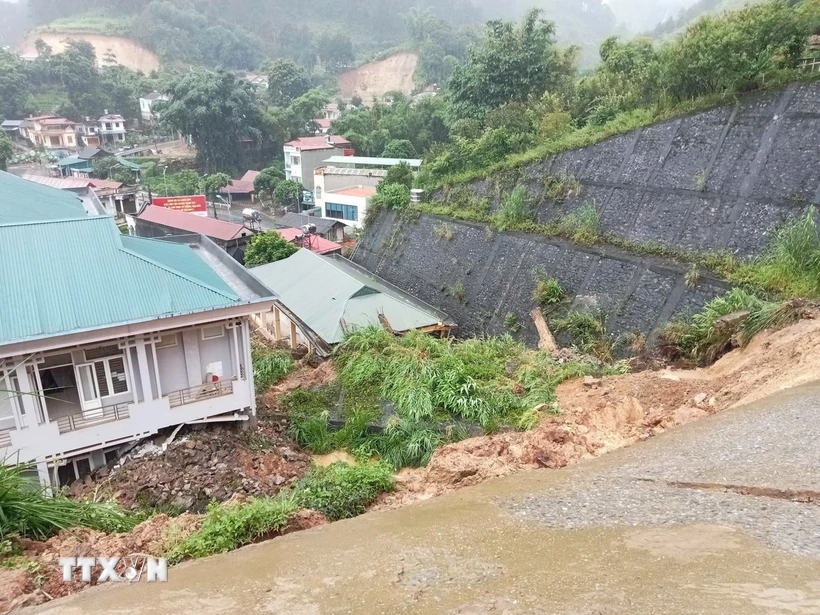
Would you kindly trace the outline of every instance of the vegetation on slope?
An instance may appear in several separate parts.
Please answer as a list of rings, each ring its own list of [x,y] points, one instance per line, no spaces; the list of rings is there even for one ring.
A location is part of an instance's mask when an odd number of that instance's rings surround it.
[[[379,327],[360,329],[348,334],[336,353],[337,385],[316,392],[296,391],[283,401],[283,407],[290,417],[292,434],[299,443],[319,454],[343,448],[361,458],[376,456],[397,468],[426,465],[437,446],[462,439],[473,433],[491,433],[503,428],[531,428],[555,400],[555,387],[567,378],[621,371],[623,366],[606,367],[594,360],[581,360],[560,364],[546,352],[528,350],[508,337],[459,341],[439,339],[417,332],[398,338]],[[331,430],[331,417],[342,392],[341,417],[345,425],[338,433]],[[384,431],[372,434],[369,426],[377,422],[385,424]]]

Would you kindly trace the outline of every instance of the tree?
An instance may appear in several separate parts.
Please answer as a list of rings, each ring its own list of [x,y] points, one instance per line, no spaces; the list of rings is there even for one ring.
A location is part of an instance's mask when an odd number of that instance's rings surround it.
[[[414,177],[413,170],[405,163],[403,162],[399,164],[389,167],[385,176],[380,184],[398,184],[406,186],[408,189],[412,188]]]
[[[392,209],[403,209],[410,205],[410,190],[406,185],[400,184],[389,184],[382,181],[377,188],[378,193],[375,198],[377,202],[377,206],[383,206]]]
[[[254,188],[259,198],[262,199],[272,200],[277,186],[284,181],[284,173],[279,169],[275,167],[268,167],[261,171],[254,181]]]
[[[206,175],[203,180],[203,187],[206,197],[213,202],[220,190],[231,182],[231,176],[225,173],[214,173],[216,174]]]
[[[350,37],[344,34],[339,33],[335,34],[324,34],[320,36],[317,42],[318,55],[321,63],[330,74],[337,74],[352,65],[355,59],[355,55]]]
[[[278,183],[273,192],[274,200],[278,205],[288,208],[293,208],[295,212],[299,212],[301,200],[303,195],[304,187],[301,183],[291,180],[285,180]]]
[[[481,44],[471,47],[467,55],[467,61],[456,67],[449,82],[453,111],[456,118],[472,117],[481,120],[487,110],[512,101],[525,101],[540,97],[566,77],[567,68],[555,45],[555,25],[543,19],[540,10],[529,11],[521,23],[517,26],[511,22],[496,20],[488,22]]]
[[[705,16],[692,25],[673,43],[665,46],[661,53],[663,81],[671,94],[678,99],[685,99],[717,91],[736,90],[752,83],[762,75],[777,69],[793,67],[803,51],[810,27],[785,0],[778,0],[753,6],[718,17]]]
[[[121,163],[119,159],[113,156],[110,156],[98,159],[93,162],[94,175],[101,179],[108,179],[125,184],[134,184],[134,176],[131,170]]]
[[[4,133],[0,133],[0,170],[5,171],[8,163],[12,158],[14,154],[14,147],[10,138]]]
[[[267,92],[276,105],[284,107],[290,105],[293,100],[301,96],[310,90],[311,86],[310,80],[305,70],[289,59],[277,59],[262,67],[267,72],[269,83]]]
[[[276,231],[269,231],[254,236],[249,243],[245,253],[245,257],[244,262],[246,266],[256,266],[278,261],[287,258],[298,251],[298,247],[288,242]]]
[[[261,118],[256,104],[252,85],[228,72],[220,70],[215,72],[199,71],[190,73],[169,87],[170,101],[157,103],[158,120],[171,130],[191,137],[197,149],[197,159],[208,172],[234,170],[242,166],[243,158],[241,139],[248,137],[257,140],[261,139]]]
[[[9,119],[22,117],[24,110],[27,96],[30,90],[24,66],[19,58],[11,53],[0,49],[0,118]]]
[[[410,140],[406,139],[392,139],[387,145],[381,155],[382,157],[389,158],[394,158],[411,159],[416,157],[417,153]]]

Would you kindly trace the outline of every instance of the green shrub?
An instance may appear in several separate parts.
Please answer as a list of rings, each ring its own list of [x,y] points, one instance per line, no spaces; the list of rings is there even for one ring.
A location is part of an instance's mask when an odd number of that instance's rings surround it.
[[[494,217],[495,222],[500,230],[507,230],[526,223],[532,221],[533,213],[525,190],[522,186],[518,186],[510,193],[502,197],[502,205],[499,211]]]
[[[295,500],[299,506],[322,512],[331,521],[353,517],[365,512],[368,506],[373,503],[380,493],[393,490],[394,484],[391,467],[383,463],[364,464],[353,466],[342,463],[335,463],[325,468],[314,467],[294,488]]]
[[[561,203],[571,196],[576,196],[581,194],[582,186],[577,177],[566,172],[559,175],[548,175],[544,181],[544,197],[551,201]]]
[[[522,325],[515,314],[509,311],[505,316],[504,320],[504,324],[507,329],[513,333],[518,332],[522,327]]]
[[[566,332],[571,338],[578,349],[603,361],[611,361],[615,342],[614,337],[607,332],[606,315],[601,309],[592,311],[577,311],[568,313],[564,318],[552,320],[551,324],[556,332]]]
[[[556,278],[545,278],[537,280],[536,284],[536,288],[533,295],[533,299],[540,307],[550,307],[558,305],[562,303],[566,300],[566,293]]]
[[[290,492],[273,498],[253,498],[247,503],[224,505],[217,502],[211,503],[199,531],[184,539],[167,554],[170,563],[176,563],[188,558],[199,558],[229,551],[285,529],[289,519],[301,506],[295,495]]]
[[[252,361],[255,389],[257,394],[261,394],[277,383],[290,373],[295,365],[290,352],[285,350],[272,350],[260,342],[254,339],[252,343]]]
[[[805,297],[820,297],[820,238],[816,224],[816,207],[812,205],[808,207],[802,216],[787,223],[776,233],[763,255],[749,263],[741,266],[733,278],[736,283],[745,284],[755,287],[772,290],[785,299],[794,296]]]
[[[669,323],[659,332],[659,342],[666,351],[673,356],[685,358],[701,364],[711,363],[733,347],[735,338],[741,345],[747,344],[756,334],[765,329],[784,327],[799,318],[801,311],[799,303],[791,302],[774,303],[766,301],[743,289],[735,288],[728,293],[707,303],[703,310],[687,320],[677,320]],[[747,316],[737,318],[735,324],[721,321],[722,317],[741,312],[748,312]]]
[[[34,466],[27,464],[0,465],[0,540],[15,536],[44,540],[64,529],[87,528],[105,532],[128,531],[139,519],[120,509],[114,502],[98,502],[71,500],[61,495],[51,497],[46,489],[34,478],[26,475],[36,470]]]
[[[586,201],[578,210],[559,219],[552,225],[555,234],[568,238],[577,243],[586,244],[594,244],[599,238],[598,227],[599,229],[599,214],[595,205],[592,201]]]

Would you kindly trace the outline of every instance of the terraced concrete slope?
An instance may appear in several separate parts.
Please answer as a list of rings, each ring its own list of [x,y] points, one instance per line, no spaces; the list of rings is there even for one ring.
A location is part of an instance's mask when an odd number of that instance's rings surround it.
[[[785,90],[748,96],[729,106],[668,121],[534,163],[502,177],[480,179],[467,186],[479,198],[488,198],[492,210],[500,207],[502,196],[516,185],[523,185],[535,204],[538,221],[549,222],[571,213],[592,202],[600,214],[600,230],[637,244],[650,243],[697,251],[728,250],[745,257],[761,252],[779,223],[802,212],[809,202],[820,203],[820,83],[794,84]],[[495,233],[479,224],[446,221],[453,239],[441,239],[435,227],[445,222],[426,215],[414,222],[395,223],[392,215],[383,215],[363,238],[353,260],[455,317],[464,335],[508,333],[504,320],[510,312],[525,326],[517,335],[532,344],[538,337],[529,317],[536,282],[534,272],[557,278],[579,305],[595,305],[607,310],[613,333],[639,331],[649,334],[676,314],[696,312],[707,301],[728,289],[720,280],[702,278],[694,289],[686,285],[681,263],[607,247],[589,248],[536,235]],[[583,189],[561,203],[546,198],[546,188],[555,177],[577,177]],[[447,198],[443,190],[433,198]]]

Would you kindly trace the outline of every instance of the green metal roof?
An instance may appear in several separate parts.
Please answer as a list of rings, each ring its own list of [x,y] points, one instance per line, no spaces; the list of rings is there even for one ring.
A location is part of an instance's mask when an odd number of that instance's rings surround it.
[[[253,268],[250,272],[279,296],[281,302],[328,344],[335,344],[342,341],[344,334],[342,323],[349,329],[379,324],[379,314],[383,314],[394,331],[401,332],[438,324],[454,324],[447,315],[396,288],[345,259],[324,257],[303,248],[287,259]]]
[[[89,161],[87,159],[81,158],[78,156],[74,155],[72,156],[68,156],[58,160],[57,165],[61,167],[69,166],[77,164],[82,163],[87,165]]]
[[[125,166],[131,170],[138,171],[142,169],[140,165],[127,160],[121,157],[117,157],[117,161],[124,166]]]
[[[0,224],[0,260],[3,264],[4,275],[0,290],[0,345],[220,308],[240,303],[239,297],[205,270],[208,265],[192,260],[200,258],[187,246],[161,245],[155,241],[123,237],[110,217],[80,217],[55,221]]]
[[[221,292],[233,293],[229,285],[187,245],[152,239],[122,235],[121,240],[125,248],[163,265],[173,269]]]
[[[75,193],[54,188],[23,179],[11,174],[0,171],[0,224],[80,218],[85,218],[86,214],[81,200]]]

